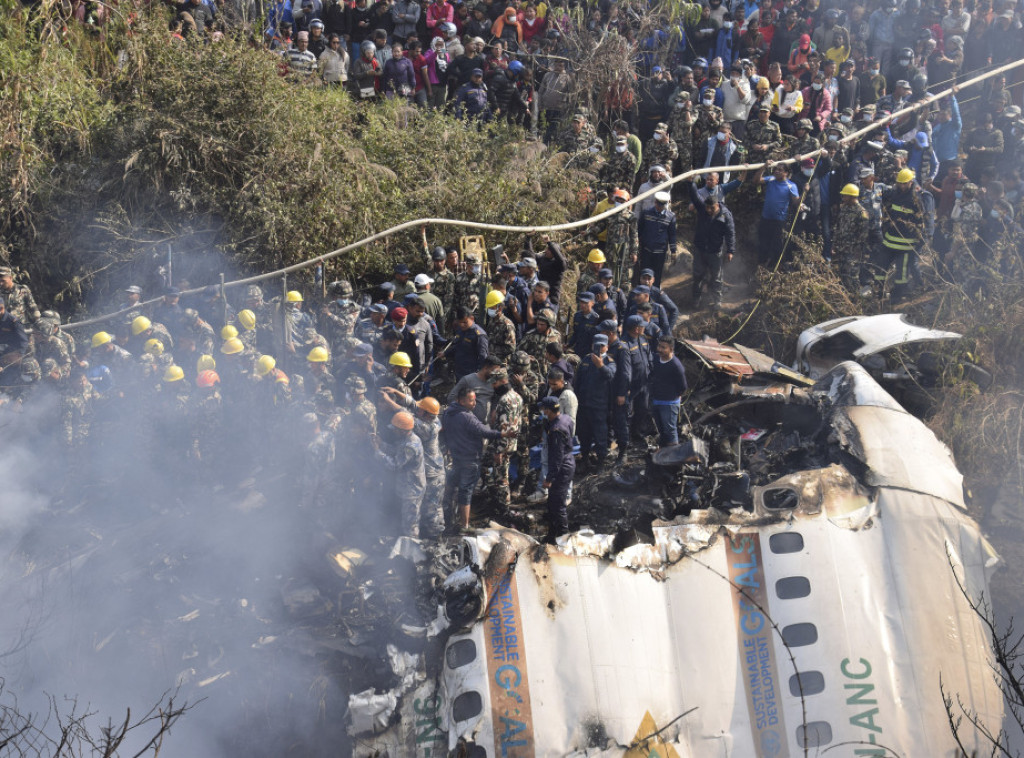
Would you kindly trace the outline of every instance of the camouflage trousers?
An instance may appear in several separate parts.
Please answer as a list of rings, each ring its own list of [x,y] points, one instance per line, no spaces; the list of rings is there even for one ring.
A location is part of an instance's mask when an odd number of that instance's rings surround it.
[[[482,464],[484,489],[487,495],[500,505],[508,505],[511,500],[509,473],[510,462],[513,456],[517,455],[517,451],[496,452],[496,445],[490,444],[485,451]]]
[[[402,535],[417,538],[420,536],[420,528],[422,505],[424,498],[424,491],[399,496],[399,501],[401,516]]]
[[[861,272],[861,265],[860,252],[848,249],[843,246],[836,246],[833,251],[833,264],[844,287],[851,292],[857,292],[860,286]]]
[[[442,473],[440,476],[427,478],[425,490],[419,510],[419,537],[426,539],[434,539],[440,536],[445,526],[443,510],[443,496],[445,485],[445,477]]]

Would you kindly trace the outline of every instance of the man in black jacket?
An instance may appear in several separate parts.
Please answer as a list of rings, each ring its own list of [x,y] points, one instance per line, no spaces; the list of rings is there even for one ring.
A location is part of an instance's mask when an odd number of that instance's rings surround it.
[[[551,543],[558,537],[568,532],[568,522],[567,509],[569,497],[569,490],[575,471],[575,459],[573,453],[574,424],[567,414],[561,414],[558,399],[553,396],[546,396],[540,400],[538,404],[544,417],[545,433],[548,446],[548,475],[544,485],[548,492],[547,508],[548,530],[545,541]]]
[[[695,310],[698,305],[704,286],[707,285],[713,308],[721,307],[724,286],[722,273],[723,261],[731,261],[735,251],[735,227],[732,215],[728,208],[720,203],[715,195],[709,195],[702,203],[695,187],[692,183],[688,183],[691,199],[697,214],[697,224],[695,234],[695,247],[693,259],[693,306]]]

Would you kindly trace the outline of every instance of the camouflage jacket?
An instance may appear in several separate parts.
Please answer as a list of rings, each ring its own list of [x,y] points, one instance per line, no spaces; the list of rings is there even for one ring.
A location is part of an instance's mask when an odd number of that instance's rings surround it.
[[[0,295],[4,300],[7,312],[24,325],[31,326],[40,318],[40,311],[29,288],[24,285],[15,284],[9,291],[0,291]]]
[[[691,110],[674,108],[668,117],[669,135],[677,148],[681,169],[684,173],[693,168],[693,136],[694,118]],[[671,166],[666,166],[667,169],[671,170]]]
[[[442,301],[446,313],[451,310],[454,302],[456,277],[454,273],[448,269],[444,269],[439,273],[431,273],[434,282],[431,287],[431,292]]]
[[[64,442],[69,446],[80,446],[85,442],[89,434],[93,413],[93,404],[97,396],[91,385],[87,384],[84,388],[75,392],[66,394],[62,397],[61,410],[62,429]]]
[[[627,150],[621,153],[615,152],[600,168],[598,174],[599,182],[610,192],[616,188],[631,190],[636,172],[636,157]]]
[[[744,142],[750,162],[763,162],[776,149],[782,144],[781,132],[778,124],[770,120],[763,124],[758,120],[753,120],[747,124]],[[755,149],[755,145],[764,145],[768,148],[764,151]]]
[[[837,256],[847,257],[859,260],[867,244],[869,229],[869,213],[857,203],[850,205],[842,204],[838,210],[833,239],[833,248]]]
[[[697,112],[692,131],[692,142],[697,149],[706,148],[706,141],[711,135],[716,134],[724,119],[723,110],[717,106],[707,106],[701,105],[697,108]],[[695,156],[696,159],[704,156]]]
[[[643,148],[644,167],[643,169],[644,175],[648,174],[651,165],[661,165],[665,167],[668,173],[672,175],[672,166],[679,153],[678,144],[670,137],[664,140],[649,139]]]
[[[489,424],[491,428],[503,431],[511,430],[516,432],[515,436],[499,438],[491,442],[493,452],[500,453],[516,452],[518,445],[518,436],[523,419],[524,405],[523,399],[513,388],[493,400],[490,407]]]
[[[812,135],[808,134],[802,139],[795,140],[790,150],[790,157],[794,157],[807,154],[818,150],[821,146],[817,139],[815,139]]]
[[[561,335],[555,328],[549,328],[546,334],[541,334],[534,329],[529,331],[525,334],[520,342],[518,349],[524,351],[536,360],[540,366],[546,366],[545,355],[545,348],[548,343],[561,343]]]
[[[495,317],[489,318],[486,328],[489,350],[505,364],[516,349],[516,331],[515,326],[511,320],[500,311]]]
[[[473,313],[478,314],[480,303],[480,291],[483,280],[480,275],[475,274],[471,271],[465,271],[456,276],[454,286],[453,309],[464,307]]]

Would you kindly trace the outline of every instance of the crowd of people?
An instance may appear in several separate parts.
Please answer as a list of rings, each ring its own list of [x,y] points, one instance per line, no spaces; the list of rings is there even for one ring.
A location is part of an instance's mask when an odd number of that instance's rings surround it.
[[[281,0],[271,6],[266,41],[295,74],[347,87],[360,100],[390,95],[473,119],[507,113],[595,175],[595,216],[691,168],[718,168],[593,224],[572,294],[563,285],[576,264],[547,236],[491,273],[479,253],[438,246],[395,268],[393,280],[365,287],[340,279],[321,292],[294,290],[268,301],[259,285],[250,285],[235,303],[216,285],[188,298],[169,286],[156,306],[143,308],[141,287],[127,287],[118,317],[77,344],[54,310],[40,312],[29,290],[0,268],[0,389],[9,407],[28,407],[36,396],[59,397],[61,439],[76,456],[98,435],[125,435],[126,408],[157,414],[161,443],[174,451],[166,467],[215,478],[261,457],[257,440],[268,426],[289,429],[304,505],[314,510],[340,498],[391,513],[402,534],[429,537],[470,527],[473,503],[487,498],[496,512],[545,503],[550,539],[566,532],[576,466],[598,469],[636,446],[676,444],[686,374],[674,351],[678,305],[661,288],[665,266],[683,250],[678,221],[692,228],[692,309],[722,304],[724,264],[740,255],[734,213],[759,216],[756,247],[746,266],[789,266],[794,234],[816,242],[851,294],[907,296],[926,254],[938,271],[953,278],[1021,276],[1017,218],[1024,208],[1024,121],[1010,94],[1022,74],[992,77],[960,103],[957,76],[1011,60],[1022,31],[1013,0],[955,0],[849,3],[708,0],[697,22],[659,28],[634,8],[604,0],[590,7],[581,29],[564,9],[541,3],[357,0],[347,4]],[[623,86],[592,94],[598,112],[574,106],[573,60],[584,53],[567,38],[640,35],[638,57]],[[234,17],[229,0],[186,0],[174,23],[211,36]],[[948,86],[955,94],[906,115],[892,115]],[[854,143],[845,137],[876,122],[879,127]],[[763,171],[730,171],[747,162],[767,162]],[[792,172],[787,157],[802,157]]]

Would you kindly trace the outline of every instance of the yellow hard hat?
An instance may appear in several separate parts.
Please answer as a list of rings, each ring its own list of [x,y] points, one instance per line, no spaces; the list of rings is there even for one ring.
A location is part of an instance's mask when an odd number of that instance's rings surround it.
[[[441,410],[439,401],[437,399],[428,396],[417,402],[417,406],[422,410],[432,415],[439,415]]]
[[[205,354],[200,356],[197,362],[197,374],[202,373],[203,371],[216,369],[216,362],[213,356]]]
[[[185,378],[183,369],[179,366],[171,364],[173,365],[168,366],[163,375],[162,381],[169,383],[179,381]]]
[[[915,176],[913,169],[909,168],[904,168],[897,174],[896,181],[898,183],[905,183],[910,182],[914,180]]]
[[[412,363],[408,354],[401,351],[397,351],[390,356],[389,361],[389,365],[408,368],[412,368]]]
[[[256,324],[256,320],[254,312],[248,309],[243,309],[238,314],[238,320],[245,330],[250,331],[254,329]]]
[[[859,197],[860,192],[858,186],[852,183],[847,183],[840,191],[840,195],[856,197]]]
[[[220,332],[220,336],[222,340],[229,340],[237,337],[239,333],[236,327],[230,324],[223,326]]]
[[[307,361],[315,363],[326,363],[329,359],[329,354],[327,350],[319,345],[310,350],[307,356]]]
[[[134,337],[151,327],[151,320],[144,316],[138,316],[131,322],[131,330]]]
[[[606,263],[606,257],[600,249],[595,248],[590,251],[588,258],[588,262],[593,263]]]
[[[292,303],[295,302],[303,302],[303,298],[302,294],[298,291],[293,290],[287,292],[286,297],[286,302]]]
[[[94,348],[110,343],[113,339],[112,335],[106,332],[102,331],[94,334],[92,338],[91,345]]]
[[[225,341],[220,349],[222,354],[229,355],[237,354],[243,352],[244,348],[244,344],[236,337],[234,337]]]
[[[258,376],[265,376],[271,372],[276,366],[276,361],[271,355],[263,355],[257,360],[256,372]]]
[[[391,422],[392,426],[398,429],[409,431],[414,428],[414,418],[411,413],[404,411],[398,411],[393,415]]]
[[[157,356],[163,355],[164,350],[164,345],[159,339],[151,338],[144,344],[144,352]]]
[[[496,290],[492,290],[487,293],[485,304],[488,309],[494,308],[501,304],[504,300],[504,297],[500,291]]]

